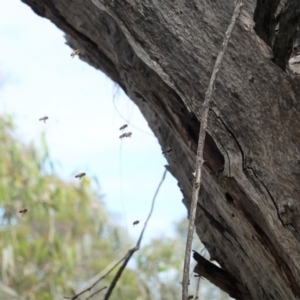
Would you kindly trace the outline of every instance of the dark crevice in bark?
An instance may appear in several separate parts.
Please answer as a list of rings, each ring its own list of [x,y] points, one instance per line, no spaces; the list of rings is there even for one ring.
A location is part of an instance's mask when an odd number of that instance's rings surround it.
[[[222,235],[224,236],[224,233],[227,232],[234,238],[235,238],[234,234],[232,232],[229,228],[222,224],[217,220],[205,209],[203,205],[202,205],[198,202],[197,204],[200,209],[202,210],[212,226]],[[203,188],[202,186],[201,188]]]
[[[256,173],[252,167],[247,166],[247,169],[250,169],[255,177],[257,178],[260,183],[265,189],[270,198],[274,205],[275,209],[277,213],[278,218],[283,226],[285,226],[285,224],[282,219],[279,213],[279,210],[275,200],[270,191],[267,187],[259,177]]]
[[[226,154],[226,155],[228,159],[228,176],[231,177],[231,163],[229,154],[226,148],[220,141],[218,141],[220,145]],[[225,165],[225,159],[224,161],[224,167]],[[223,169],[224,171],[224,168]]]
[[[295,296],[300,296],[300,290],[297,281],[288,265],[285,262],[281,257],[276,249],[273,245],[269,238],[261,228],[254,220],[255,219],[248,219],[252,224],[262,245],[268,249],[274,258],[276,262],[277,267],[283,271],[285,276],[282,276],[282,277],[286,283],[290,285]]]
[[[278,218],[280,221],[283,227],[287,228],[300,243],[300,234],[298,230],[293,226],[293,222],[290,224],[289,224],[283,220],[279,211],[279,208],[275,200],[275,199],[268,188],[267,187],[259,177],[252,167],[249,167],[248,165],[247,169],[251,170],[254,176],[255,176],[266,191],[274,205]]]
[[[217,220],[216,219],[212,214],[208,212],[206,208],[201,204],[198,201],[197,205],[204,213],[204,214],[209,221],[212,226],[224,237],[226,238],[226,234],[225,236],[224,233],[227,232],[238,244],[241,250],[243,251],[244,255],[248,257],[247,253],[245,251],[240,243],[234,233],[230,228],[225,225],[226,223],[220,215],[218,217],[224,221],[222,223]],[[231,245],[232,243],[232,241],[228,240]]]
[[[255,24],[254,29],[257,35],[263,40],[271,47],[272,47],[273,42],[275,34],[276,20],[276,16],[275,18],[276,11],[280,2],[280,0],[257,0],[257,3],[254,14],[254,20]]]
[[[276,18],[276,13],[280,4],[281,0],[258,0],[254,14],[254,20],[255,24],[254,29],[257,35],[271,47],[273,48],[274,56],[274,61],[280,68],[284,70],[287,68],[290,57],[293,52],[299,52],[300,48],[300,41],[294,45],[296,40],[299,39],[300,11],[300,4],[298,0],[288,0],[285,4]],[[277,34],[274,33],[278,25],[278,30]]]
[[[233,204],[234,204],[234,200],[232,196],[228,193],[225,193],[225,197],[228,203]]]
[[[166,106],[167,102],[160,98],[156,92],[152,91],[151,93],[155,101],[157,107],[155,108],[159,113],[163,112],[163,118],[167,125],[170,120],[172,126],[176,132],[180,132],[183,134],[182,139],[189,137],[189,140],[192,141],[191,148],[194,153],[196,153],[197,147],[196,147],[199,134],[199,122],[195,115],[193,115],[188,119],[184,116],[189,115],[185,107],[180,107],[179,104],[177,105],[170,106],[170,110],[174,113],[172,115]],[[204,157],[206,165],[213,174],[217,173],[224,169],[224,165],[225,161],[223,156],[221,152],[218,148],[213,138],[208,134],[207,135],[205,140],[204,151]],[[174,120],[175,115],[182,120],[184,120],[180,125],[185,129],[183,130]],[[179,102],[180,97],[173,91],[174,94],[176,94],[178,102]],[[186,131],[187,135],[183,133]]]
[[[239,206],[240,210],[256,232],[259,240],[262,246],[269,251],[274,258],[276,262],[277,268],[282,269],[285,276],[282,276],[283,280],[284,280],[290,285],[295,296],[300,296],[300,289],[297,283],[297,281],[288,265],[285,262],[276,248],[273,244],[268,236],[262,228],[256,221],[258,219],[257,216],[253,215],[251,211],[244,205],[245,201],[240,201]]]
[[[205,163],[213,173],[217,173],[223,170],[225,161],[223,156],[219,149],[218,148],[213,138],[208,134],[206,134],[204,149],[204,157]]]
[[[227,293],[232,297],[236,299],[249,299],[249,292],[245,288],[241,286],[238,282],[231,274],[212,263],[206,259],[193,249],[193,258],[197,261],[197,265],[195,266],[194,271],[196,273],[200,276],[202,276],[207,279],[212,283]]]
[[[296,228],[295,229],[293,225],[289,224],[287,224],[286,227],[290,230],[293,235],[297,240],[299,243],[300,241],[300,233]]]
[[[245,159],[243,150],[240,144],[237,139],[233,133],[222,119],[222,118],[215,113],[213,109],[210,109],[210,111],[212,111],[217,119],[221,121],[221,122],[224,127],[232,137],[234,140],[240,151],[242,159],[242,164],[244,170],[245,168]]]
[[[273,53],[274,51],[274,61],[281,69],[285,70],[288,65],[288,61],[293,51],[293,46],[296,39],[299,34],[300,18],[300,5],[299,0],[289,0],[283,8],[279,20],[279,29],[274,42]]]
[[[291,270],[282,257],[278,249],[273,244],[271,240],[268,235],[272,234],[263,216],[257,207],[251,201],[241,188],[234,178],[222,178],[227,182],[226,186],[231,186],[231,192],[230,194],[234,201],[239,212],[241,212],[257,234],[257,237],[261,244],[272,256],[276,262],[276,266],[279,270],[283,270],[284,274],[282,277],[286,282],[292,289],[294,295],[300,295],[300,289],[297,284],[297,280],[294,276]]]

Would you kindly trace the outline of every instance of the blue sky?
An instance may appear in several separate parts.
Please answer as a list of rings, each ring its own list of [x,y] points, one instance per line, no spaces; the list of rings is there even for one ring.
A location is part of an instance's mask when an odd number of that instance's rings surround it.
[[[138,227],[132,228],[132,222],[138,219],[144,221],[148,213],[153,195],[162,175],[166,161],[162,154],[160,147],[139,110],[113,82],[102,73],[83,62],[76,56],[73,60],[70,56],[72,49],[66,45],[62,32],[48,20],[39,17],[28,7],[18,0],[0,0],[0,113],[8,113],[13,115],[18,128],[17,135],[21,141],[38,143],[41,132],[45,131],[51,156],[57,163],[57,171],[65,180],[74,180],[74,175],[78,172],[86,172],[89,177],[97,176],[102,192],[105,196],[105,202],[110,211],[118,214],[121,224],[125,224],[125,215],[130,236],[136,237],[139,232]],[[181,202],[182,196],[177,186],[177,182],[169,173],[157,199],[153,216],[146,232],[146,238],[172,233],[172,223],[186,216],[186,209]],[[114,101],[118,111],[138,129],[128,126],[133,135],[131,139],[124,139],[121,147],[119,127],[124,124],[113,105]],[[46,115],[50,117],[46,124],[38,121],[39,118]]]

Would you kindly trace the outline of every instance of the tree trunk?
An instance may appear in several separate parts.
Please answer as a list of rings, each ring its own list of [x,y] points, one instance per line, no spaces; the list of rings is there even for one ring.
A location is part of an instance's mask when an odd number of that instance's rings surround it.
[[[300,129],[300,81],[285,71],[290,57],[295,51],[299,33],[300,5],[298,0],[245,0],[239,19],[233,31],[217,82],[209,115],[208,133],[204,151],[204,164],[196,222],[196,231],[213,259],[217,261],[237,288],[237,299],[285,300],[300,298]],[[174,151],[167,157],[171,173],[177,178],[184,197],[184,204],[189,208],[202,103],[212,70],[235,5],[235,0],[152,0],[23,0],[39,15],[49,19],[65,32],[68,43],[81,51],[80,58],[101,70],[121,86],[130,98],[137,104],[163,148],[171,147]]]

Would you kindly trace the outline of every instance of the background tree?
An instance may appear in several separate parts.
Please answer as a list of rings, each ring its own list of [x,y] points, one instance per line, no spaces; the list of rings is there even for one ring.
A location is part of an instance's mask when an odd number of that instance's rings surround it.
[[[88,178],[84,178],[78,182],[73,181],[67,182],[62,181],[57,175],[45,171],[51,163],[44,138],[42,139],[43,153],[38,152],[33,146],[25,146],[13,138],[13,126],[11,118],[5,117],[0,119],[0,207],[2,212],[0,238],[0,249],[2,249],[2,276],[0,290],[3,299],[7,299],[8,296],[27,299],[60,299],[65,295],[73,294],[83,287],[87,280],[95,280],[95,275],[104,270],[121,256],[128,249],[130,241],[126,237],[123,230],[111,217],[106,211],[100,196],[91,189],[91,182]],[[122,299],[137,298],[145,293],[145,288],[139,284],[139,279],[133,271],[128,270],[124,275],[113,297],[115,299]],[[23,217],[18,211],[26,207],[28,211]],[[103,285],[110,280],[112,276],[108,276]]]
[[[72,295],[95,281],[130,248],[132,242],[126,235],[124,230],[106,209],[100,195],[92,189],[90,179],[86,176],[79,181],[74,180],[67,182],[60,179],[50,158],[44,136],[42,136],[40,151],[32,145],[25,145],[14,138],[15,130],[11,116],[0,117],[0,199],[1,223],[0,228],[1,270],[0,293],[1,299],[52,300]],[[184,231],[186,220],[176,224],[175,236],[171,237],[158,237],[147,244],[139,251],[129,267],[124,273],[111,299],[139,299],[143,300],[158,299],[180,299],[180,282],[182,264]],[[215,293],[214,299],[220,299],[215,288],[205,284],[202,290],[204,295]],[[109,276],[93,290],[106,285],[111,281],[113,274]],[[23,216],[18,212],[25,208],[29,210]],[[86,299],[88,293],[78,299]],[[194,246],[200,248],[200,242]],[[196,281],[191,281],[194,286]]]

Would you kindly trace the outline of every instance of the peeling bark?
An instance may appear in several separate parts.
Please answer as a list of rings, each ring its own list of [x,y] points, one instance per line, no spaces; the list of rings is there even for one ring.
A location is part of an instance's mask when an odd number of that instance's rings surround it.
[[[299,38],[298,37],[300,33],[300,4],[298,0],[288,0],[282,9],[280,16],[279,28],[277,36],[274,43],[274,59],[275,63],[281,67],[282,69],[286,68],[292,52],[299,52],[300,48]]]
[[[257,3],[256,8],[254,12],[254,19],[255,25],[254,29],[257,35],[258,35],[270,46],[272,46],[275,35],[276,23],[276,12],[280,3],[280,0],[257,0]]]
[[[284,72],[298,34],[299,18],[299,1],[265,1],[248,0],[244,3],[239,20],[233,32],[218,80],[209,114],[208,134],[205,143],[202,182],[196,220],[196,230],[212,257],[240,288],[240,299],[264,300],[269,299],[283,300],[300,298],[300,199],[300,81]],[[169,146],[174,150],[168,157],[169,169],[178,181],[184,196],[184,205],[190,206],[194,166],[202,105],[212,69],[235,4],[234,0],[203,0],[199,1],[167,0],[162,1],[138,0],[21,0],[33,8],[36,13],[49,19],[65,32],[68,44],[80,50],[80,58],[104,72],[122,87],[127,94],[139,107],[159,141],[163,149]],[[277,19],[278,7],[283,7]]]
[[[226,292],[232,297],[236,299],[252,299],[247,297],[247,291],[243,290],[243,287],[239,285],[235,278],[231,276],[231,274],[205,259],[205,258],[195,251],[194,250],[193,257],[198,263],[193,271],[200,276],[204,277],[212,283],[221,289]]]

